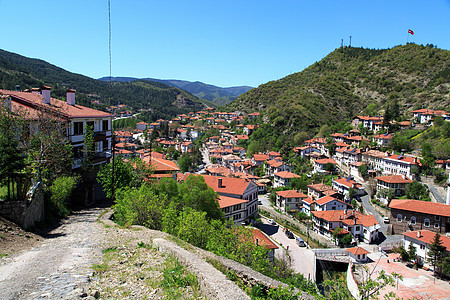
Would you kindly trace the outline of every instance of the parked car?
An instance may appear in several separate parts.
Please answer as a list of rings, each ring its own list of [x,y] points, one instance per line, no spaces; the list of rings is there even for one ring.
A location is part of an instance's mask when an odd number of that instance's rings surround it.
[[[285,231],[286,236],[290,239],[294,239],[294,236],[292,232],[288,230]]]
[[[389,217],[383,217],[383,221],[385,224],[389,224],[390,222],[390,221]]]
[[[268,223],[272,225],[276,225],[276,223],[273,219],[269,219],[268,222]]]
[[[306,243],[304,241],[301,237],[297,237],[296,240],[297,245],[300,247],[306,247]]]
[[[257,204],[260,205],[262,205],[262,201],[260,200],[258,200]]]

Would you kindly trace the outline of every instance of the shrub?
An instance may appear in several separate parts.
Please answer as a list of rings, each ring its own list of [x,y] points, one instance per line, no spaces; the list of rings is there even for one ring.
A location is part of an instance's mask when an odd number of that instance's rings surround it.
[[[50,188],[50,194],[49,200],[47,204],[48,211],[53,215],[57,217],[65,217],[69,215],[71,211],[68,206],[68,202],[72,193],[76,186],[78,182],[78,177],[63,176],[55,179],[53,183]]]

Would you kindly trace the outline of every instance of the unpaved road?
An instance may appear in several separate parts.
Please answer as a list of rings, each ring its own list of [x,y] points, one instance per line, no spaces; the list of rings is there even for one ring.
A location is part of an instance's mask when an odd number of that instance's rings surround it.
[[[65,299],[78,298],[77,288],[86,284],[90,279],[92,272],[91,265],[100,261],[101,257],[101,243],[104,238],[102,225],[96,221],[103,208],[92,208],[75,213],[62,222],[61,226],[49,232],[45,240],[30,250],[16,254],[11,257],[1,258],[0,263],[0,299]]]

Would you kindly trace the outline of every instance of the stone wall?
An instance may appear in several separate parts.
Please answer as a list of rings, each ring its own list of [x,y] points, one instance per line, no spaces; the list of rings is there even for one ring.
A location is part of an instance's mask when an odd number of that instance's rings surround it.
[[[351,261],[348,266],[347,273],[347,287],[350,292],[355,299],[361,299],[357,283],[353,272],[353,267],[352,269],[353,264]]]
[[[26,200],[10,201],[6,201],[0,200],[0,216],[1,216],[19,225],[25,229],[29,229],[35,226],[36,223],[44,220],[44,199],[42,187],[42,183],[38,182],[31,187],[26,196]]]

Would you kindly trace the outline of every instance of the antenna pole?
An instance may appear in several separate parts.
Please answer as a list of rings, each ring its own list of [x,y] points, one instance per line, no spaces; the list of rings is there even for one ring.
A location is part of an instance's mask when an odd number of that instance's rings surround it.
[[[341,39],[341,49],[343,46],[343,39]]]
[[[349,47],[351,47],[351,40],[352,36],[349,36],[350,40],[349,41]]]

